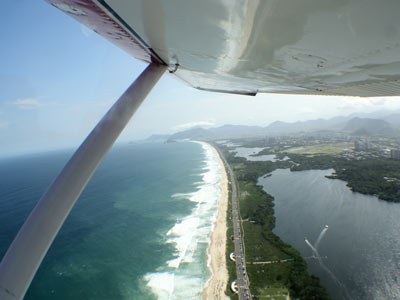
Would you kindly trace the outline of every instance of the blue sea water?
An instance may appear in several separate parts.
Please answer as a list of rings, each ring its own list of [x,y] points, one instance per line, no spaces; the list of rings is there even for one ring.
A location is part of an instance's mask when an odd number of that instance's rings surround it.
[[[208,265],[207,249],[220,194],[219,185],[221,171],[214,152],[208,145],[191,142],[165,144],[159,143],[121,145],[113,148],[99,168],[77,202],[45,258],[25,298],[29,300],[63,299],[200,299],[200,292],[211,275]],[[59,151],[0,160],[0,258],[4,254],[19,228],[42,194],[70,157],[72,151]]]

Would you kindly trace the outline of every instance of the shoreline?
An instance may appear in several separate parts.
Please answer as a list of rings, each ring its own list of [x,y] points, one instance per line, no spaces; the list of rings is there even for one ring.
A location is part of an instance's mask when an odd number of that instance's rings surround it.
[[[211,268],[212,275],[203,289],[201,295],[202,300],[210,300],[208,299],[217,300],[219,299],[224,300],[230,300],[225,294],[225,289],[229,279],[226,263],[226,238],[227,226],[226,222],[228,203],[228,181],[226,171],[224,165],[220,156],[216,149],[210,144],[206,143],[214,152],[218,160],[221,170],[221,178],[220,182],[221,196],[218,202],[218,210],[210,240],[210,243],[207,251]]]

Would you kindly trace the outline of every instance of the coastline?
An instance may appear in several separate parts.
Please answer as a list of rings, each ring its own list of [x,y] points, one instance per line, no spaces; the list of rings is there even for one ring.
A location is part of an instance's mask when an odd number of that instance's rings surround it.
[[[215,300],[219,299],[224,300],[230,300],[225,294],[226,285],[229,279],[226,263],[226,236],[227,226],[226,222],[228,201],[228,183],[226,171],[224,165],[218,152],[214,147],[207,143],[208,146],[212,148],[218,160],[221,170],[221,180],[220,182],[221,196],[218,202],[218,210],[212,233],[211,235],[210,244],[208,248],[209,263],[211,267],[212,275],[211,277],[202,291],[202,300],[206,300],[210,299]]]

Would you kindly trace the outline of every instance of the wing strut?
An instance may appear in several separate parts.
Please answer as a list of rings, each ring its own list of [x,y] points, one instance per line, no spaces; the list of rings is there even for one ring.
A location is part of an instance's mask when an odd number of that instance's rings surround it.
[[[23,298],[39,266],[54,239],[77,199],[102,160],[140,105],[167,68],[166,66],[151,63],[110,109],[87,137],[55,180],[42,197],[25,222],[5,255],[0,265],[0,300],[14,300]]]

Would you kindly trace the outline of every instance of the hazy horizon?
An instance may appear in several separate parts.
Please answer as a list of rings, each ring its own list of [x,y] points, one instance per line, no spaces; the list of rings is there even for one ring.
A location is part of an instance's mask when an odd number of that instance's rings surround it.
[[[162,135],[172,135],[179,132],[195,128],[204,128],[209,129],[216,128],[227,125],[238,126],[252,126],[267,127],[271,124],[280,120],[275,120],[265,125],[243,124],[228,123],[219,125],[212,125],[205,123],[195,123],[195,122],[184,124],[180,127],[168,133],[159,132],[155,132],[148,135],[142,138],[122,139],[118,139],[115,146],[123,145],[127,143],[134,142],[141,142],[145,141],[153,136]],[[72,153],[81,144],[79,143],[76,145],[62,145],[54,144],[47,147],[36,147],[26,148],[16,152],[15,151],[7,152],[0,152],[0,158],[9,158],[26,155],[43,153],[57,151],[66,151],[70,150]],[[312,118],[304,120],[298,120],[286,122],[286,123],[290,123],[303,122],[321,119],[326,120],[338,117],[357,117],[359,116],[367,118],[374,118],[374,116],[394,114],[400,113],[400,109],[392,110],[379,110],[368,112],[355,112],[345,115],[337,115],[332,117],[326,118]],[[362,116],[365,114],[367,116]]]
[[[298,120],[290,121],[274,120],[269,123],[265,125],[259,125],[240,123],[227,123],[219,125],[212,125],[205,122],[181,124],[180,128],[171,133],[154,133],[149,136],[156,135],[170,135],[178,132],[187,130],[195,128],[208,128],[206,129],[217,128],[223,126],[229,125],[234,126],[250,126],[267,127],[272,124],[276,122],[292,123],[312,121],[315,120],[328,120],[339,117],[354,117],[369,118],[374,119],[372,118],[377,118],[381,115],[385,116],[392,114],[400,114],[400,109],[393,110],[379,110],[368,112],[354,112],[352,113],[323,118],[314,118]]]
[[[0,50],[3,58],[7,58],[4,62],[0,75],[0,146],[0,156],[65,148],[77,148],[109,108],[144,69],[147,65],[133,58],[104,39],[47,3],[43,1],[36,2],[22,0],[17,2],[5,2],[7,14],[1,21],[3,43],[8,46]],[[248,96],[214,93],[200,91],[185,85],[170,74],[166,73],[145,101],[120,137],[119,142],[145,139],[153,134],[170,134],[177,131],[199,125],[216,127],[226,124],[233,124],[265,126],[275,121],[293,122],[380,110],[400,110],[400,97],[360,98],[356,97],[302,96],[276,94],[260,94],[254,97]],[[13,28],[12,32],[6,28]]]

